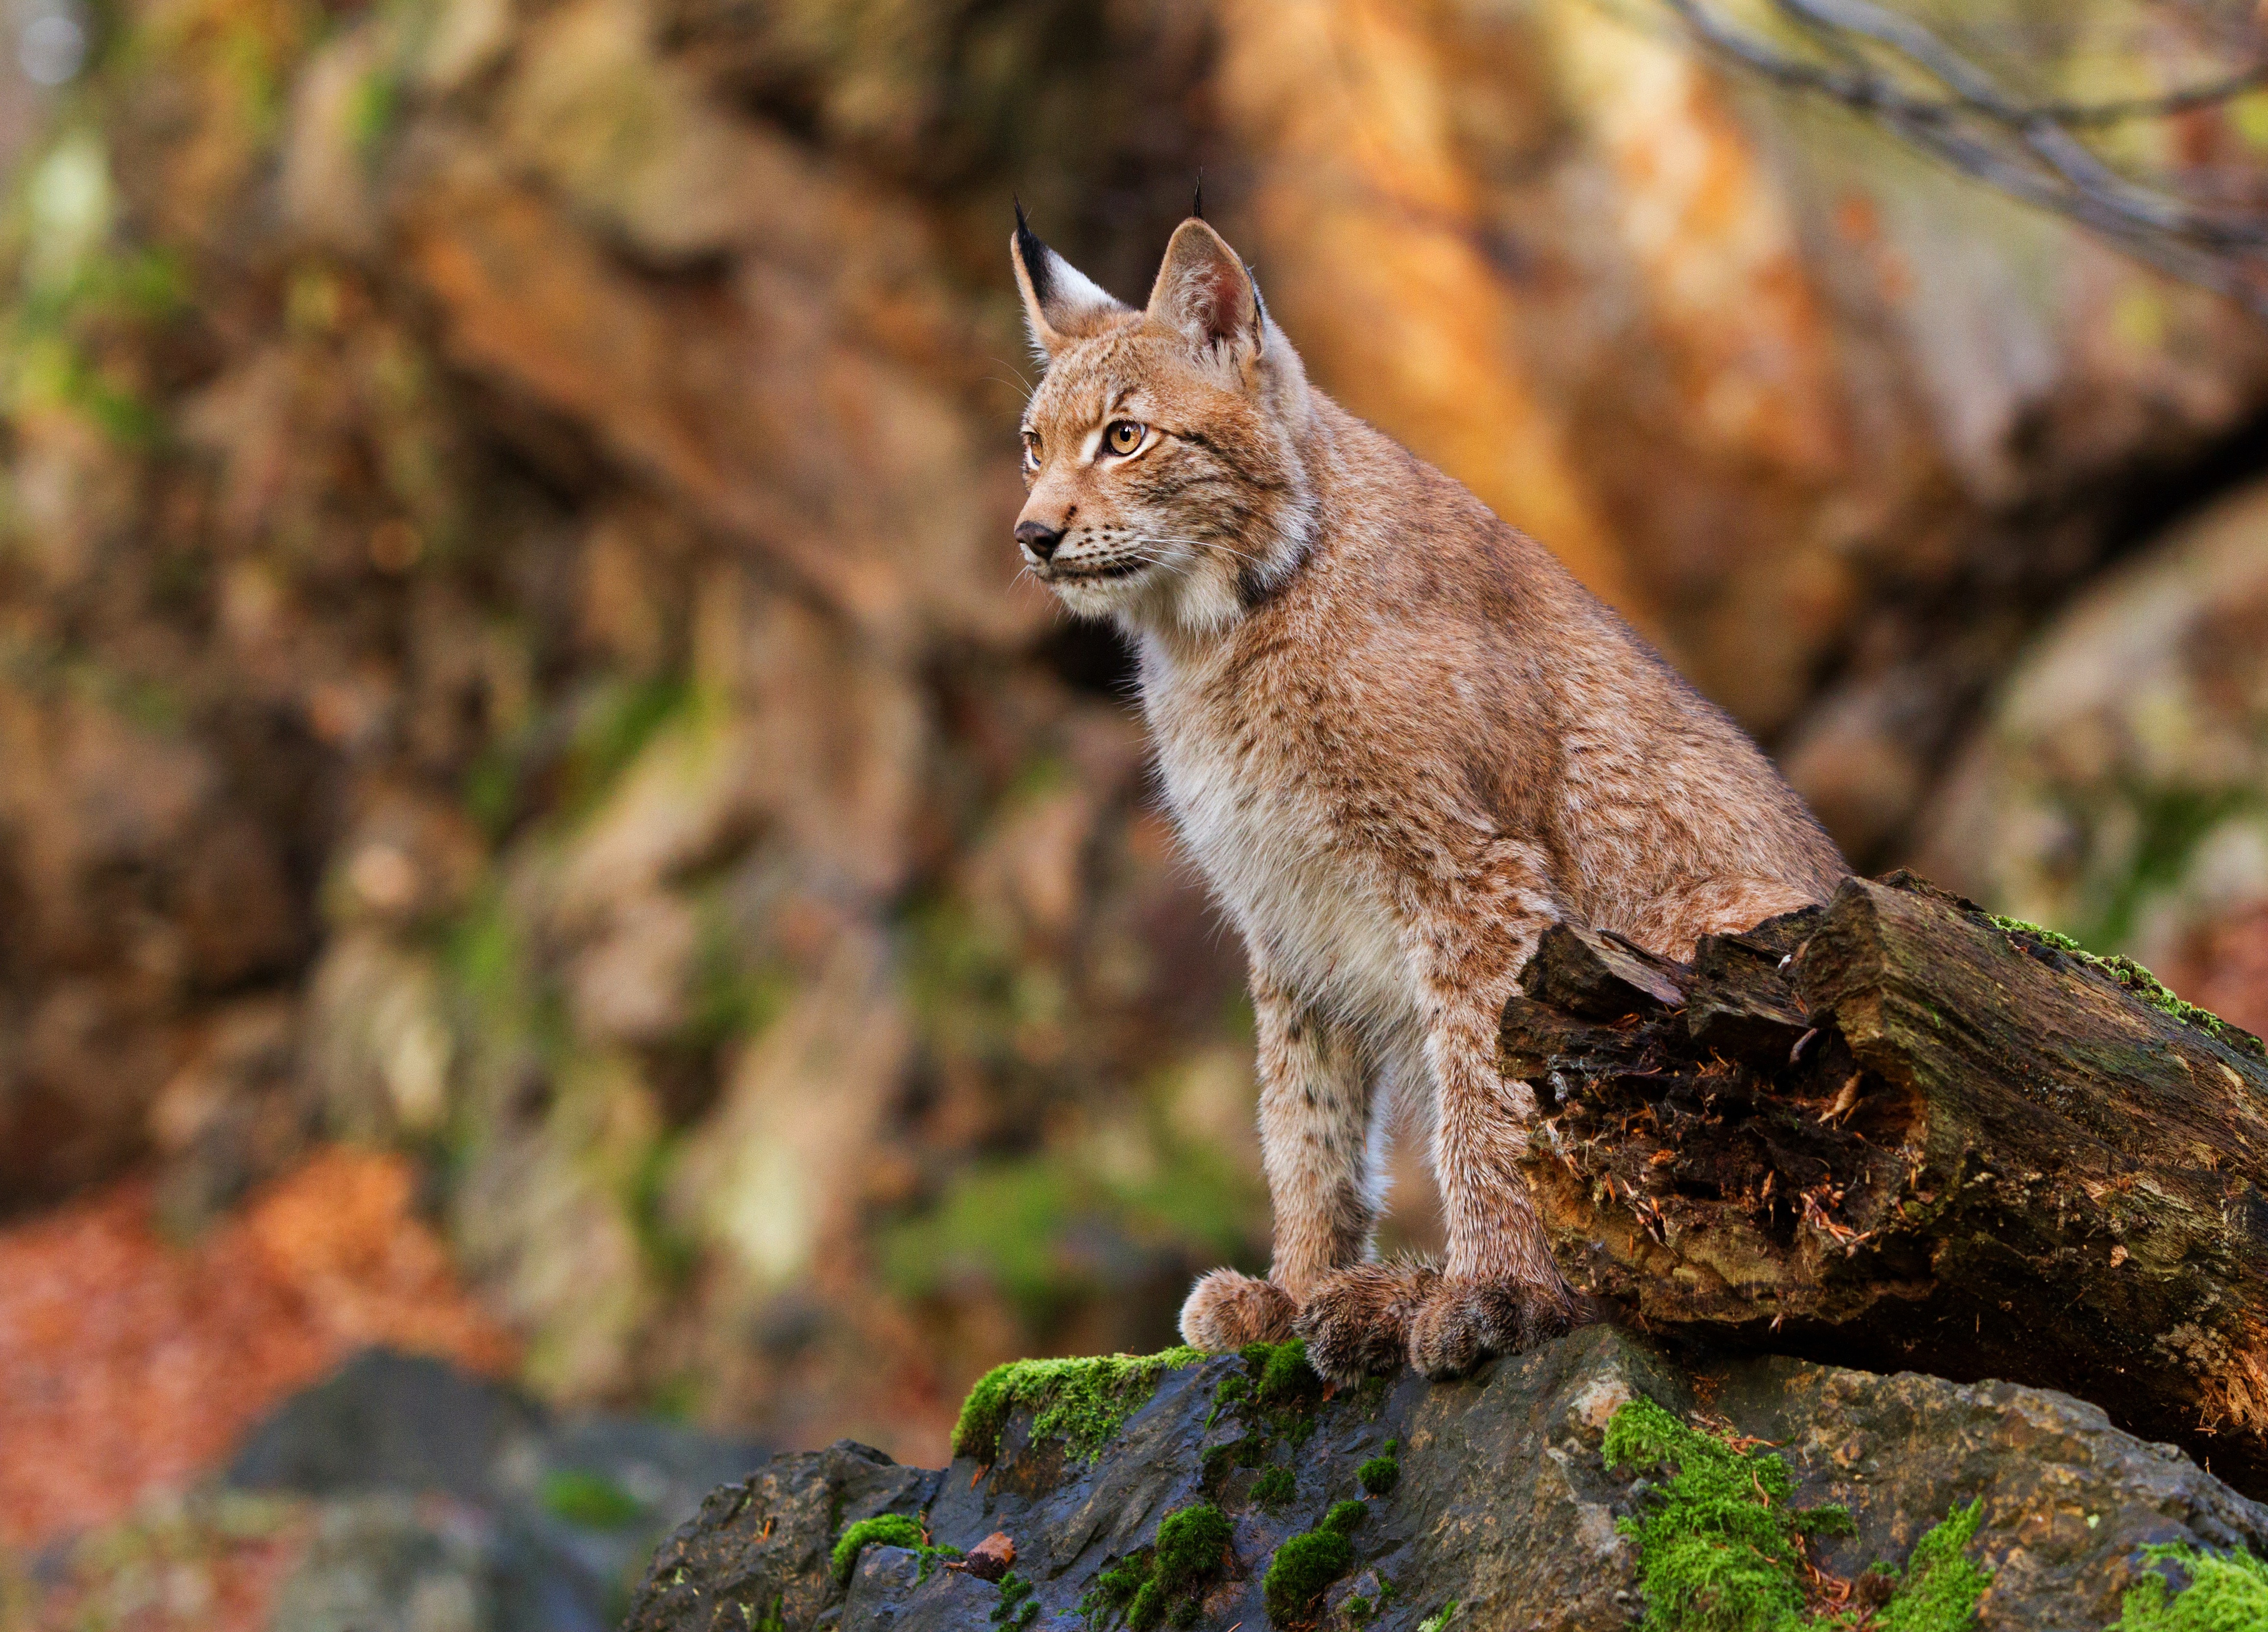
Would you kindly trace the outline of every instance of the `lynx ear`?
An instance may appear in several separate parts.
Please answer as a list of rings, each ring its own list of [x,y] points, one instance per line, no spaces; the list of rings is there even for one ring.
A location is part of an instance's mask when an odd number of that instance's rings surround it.
[[[1032,233],[1020,202],[1016,206],[1016,226],[1011,240],[1012,257],[1035,351],[1044,362],[1066,344],[1096,332],[1108,319],[1128,313],[1131,309],[1101,289]]]
[[[1181,332],[1200,349],[1248,344],[1257,350],[1263,340],[1264,312],[1254,281],[1232,248],[1209,224],[1194,216],[1182,223],[1172,238],[1148,304],[1146,317],[1150,324]]]

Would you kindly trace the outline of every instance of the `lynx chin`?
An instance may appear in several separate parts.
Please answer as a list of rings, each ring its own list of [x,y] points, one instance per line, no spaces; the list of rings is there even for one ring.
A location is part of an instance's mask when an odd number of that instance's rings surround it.
[[[1021,423],[1028,496],[1014,530],[1025,565],[1077,615],[1116,620],[1138,646],[1141,701],[1180,834],[1245,939],[1259,1028],[1259,1125],[1274,1214],[1272,1267],[1263,1281],[1223,1268],[1198,1280],[1180,1315],[1187,1341],[1215,1352],[1300,1334],[1316,1368],[1337,1380],[1409,1364],[1440,1377],[1555,1334],[1578,1318],[1519,1169],[1536,1108],[1531,1088],[1497,1072],[1498,1016],[1546,925],[1561,919],[1616,931],[1659,953],[1690,959],[1697,938],[1825,899],[1848,871],[1834,845],[1753,743],[1545,552],[1465,489],[1316,391],[1235,252],[1197,216],[1176,229],[1145,310],[1122,305],[1037,239],[1019,213],[1011,254],[1043,375]],[[1445,1262],[1380,1262],[1373,1244],[1389,1127],[1427,1137],[1447,1214]]]

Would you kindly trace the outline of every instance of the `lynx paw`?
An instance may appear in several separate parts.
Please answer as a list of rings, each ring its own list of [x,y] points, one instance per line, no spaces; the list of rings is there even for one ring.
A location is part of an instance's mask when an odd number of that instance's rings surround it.
[[[1407,1352],[1410,1364],[1427,1378],[1439,1378],[1467,1372],[1490,1356],[1521,1353],[1567,1331],[1579,1321],[1579,1306],[1565,1288],[1518,1281],[1444,1280],[1433,1288],[1410,1320]]]
[[[1295,1327],[1306,1342],[1308,1364],[1331,1382],[1350,1386],[1369,1373],[1394,1371],[1403,1364],[1408,1346],[1411,1318],[1440,1280],[1438,1268],[1422,1262],[1367,1263],[1327,1276],[1300,1311]]]
[[[1179,1324],[1184,1342],[1211,1353],[1233,1353],[1254,1342],[1279,1342],[1289,1339],[1297,1309],[1288,1294],[1273,1283],[1226,1268],[1210,1272],[1197,1282],[1182,1309]]]

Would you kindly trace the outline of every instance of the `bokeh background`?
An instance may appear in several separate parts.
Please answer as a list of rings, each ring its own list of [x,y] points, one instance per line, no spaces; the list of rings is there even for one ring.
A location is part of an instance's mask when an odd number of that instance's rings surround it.
[[[1900,864],[2154,967],[2182,994],[2258,1030],[2268,1006],[2268,329],[2250,308],[1921,155],[1879,121],[1727,69],[1642,0],[10,0],[0,104],[0,1627],[459,1628],[603,1625],[644,1540],[755,1452],[852,1437],[934,1464],[967,1384],[1008,1356],[1162,1347],[1193,1271],[1266,1258],[1240,952],[1178,856],[1150,781],[1117,637],[1066,623],[1015,570],[1016,416],[1032,372],[1004,253],[1012,194],[1077,265],[1138,301],[1195,180],[1322,384],[1532,530],[1765,742],[1862,869]],[[2253,7],[2198,0],[1918,0],[1904,8],[2034,98],[2146,98],[2259,60]],[[2221,209],[2268,202],[2268,91],[2090,128],[2092,151]],[[1427,1182],[1410,1166],[1394,1239],[1432,1239]]]

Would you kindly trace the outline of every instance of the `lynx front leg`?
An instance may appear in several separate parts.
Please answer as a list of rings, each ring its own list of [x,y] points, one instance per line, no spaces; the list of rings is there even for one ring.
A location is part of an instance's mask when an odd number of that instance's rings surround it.
[[[1418,937],[1426,1009],[1425,1053],[1437,1093],[1433,1151],[1447,1224],[1447,1252],[1441,1276],[1410,1317],[1408,1344],[1410,1364],[1428,1377],[1452,1375],[1469,1370],[1489,1355],[1519,1352],[1569,1328],[1577,1305],[1554,1263],[1521,1166],[1536,1108],[1528,1084],[1503,1080],[1496,1067],[1498,1016],[1543,928],[1557,915],[1537,871],[1515,852],[1496,856],[1479,888],[1420,918]]]
[[[1185,1342],[1212,1352],[1231,1352],[1253,1341],[1280,1342],[1291,1336],[1298,1309],[1329,1273],[1360,1261],[1368,1254],[1377,1212],[1368,1153],[1372,1067],[1356,1033],[1301,1005],[1256,954],[1253,983],[1259,1033],[1260,1133],[1274,1217],[1272,1264],[1266,1281],[1223,1268],[1199,1279],[1183,1306],[1179,1324]]]

